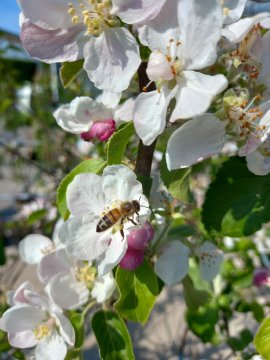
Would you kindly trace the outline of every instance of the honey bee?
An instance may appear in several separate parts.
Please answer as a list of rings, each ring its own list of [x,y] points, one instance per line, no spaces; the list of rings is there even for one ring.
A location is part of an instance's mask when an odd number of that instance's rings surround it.
[[[119,208],[114,208],[108,212],[102,217],[98,223],[96,228],[96,232],[102,232],[107,230],[117,223],[117,222],[121,221],[121,226],[126,218],[127,219],[133,223],[134,225],[138,225],[137,224],[133,219],[129,218],[135,214],[139,215],[140,208],[140,204],[138,200],[134,200],[130,202],[122,202]],[[124,233],[122,228],[120,231],[122,236],[123,237],[124,237]]]

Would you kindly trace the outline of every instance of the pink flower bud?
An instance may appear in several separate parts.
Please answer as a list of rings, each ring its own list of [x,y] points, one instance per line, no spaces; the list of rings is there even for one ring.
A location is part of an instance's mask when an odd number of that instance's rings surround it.
[[[127,270],[132,271],[134,270],[142,264],[144,260],[144,252],[141,250],[137,250],[130,248],[128,248],[125,254],[125,255],[119,264],[120,267]]]
[[[94,122],[90,130],[81,134],[81,138],[86,141],[90,141],[96,139],[100,141],[105,141],[109,139],[111,135],[115,132],[116,128],[114,119],[109,119],[107,120]]]
[[[253,274],[253,284],[258,287],[263,286],[270,286],[270,273],[269,269],[263,268],[259,269],[256,269]]]
[[[131,249],[140,250],[144,251],[149,242],[153,239],[154,235],[154,230],[151,224],[147,222],[146,222],[143,227],[139,229],[135,229],[130,232],[127,238],[128,244],[128,248]]]
[[[162,79],[167,80],[172,80],[174,76],[171,68],[171,64],[169,62],[167,57],[158,50],[154,50],[156,51],[152,52],[149,58],[147,69],[146,71],[148,76],[150,80],[155,81]]]

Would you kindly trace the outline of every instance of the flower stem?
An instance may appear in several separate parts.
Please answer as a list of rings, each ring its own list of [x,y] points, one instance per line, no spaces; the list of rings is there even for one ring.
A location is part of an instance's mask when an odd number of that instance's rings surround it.
[[[156,140],[149,146],[144,145],[142,141],[140,139],[139,143],[136,163],[135,172],[138,176],[144,176],[149,177],[151,173],[151,168],[153,157],[154,150],[156,145]],[[142,92],[155,90],[155,86],[154,82],[150,84],[147,88],[148,89],[145,88],[149,82],[149,79],[146,73],[147,64],[146,62],[142,62],[138,70],[139,89],[141,93]]]

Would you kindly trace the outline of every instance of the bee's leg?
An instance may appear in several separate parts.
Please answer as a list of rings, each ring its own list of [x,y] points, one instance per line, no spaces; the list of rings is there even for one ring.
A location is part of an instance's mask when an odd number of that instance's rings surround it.
[[[121,221],[121,226],[120,233],[122,237],[122,240],[124,240],[124,233],[123,226],[124,218],[122,218]]]
[[[137,223],[132,219],[128,218],[127,219],[133,223],[131,224],[138,225],[138,223]]]

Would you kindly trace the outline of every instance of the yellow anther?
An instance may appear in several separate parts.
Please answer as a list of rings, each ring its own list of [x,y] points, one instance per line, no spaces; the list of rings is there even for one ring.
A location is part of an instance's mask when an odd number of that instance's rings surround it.
[[[224,16],[228,16],[230,12],[229,8],[225,7],[224,9],[223,7],[223,12]]]
[[[95,268],[88,265],[86,265],[82,267],[76,269],[76,277],[79,282],[83,282],[85,285],[90,286],[91,286],[96,276],[96,270]]]
[[[49,326],[43,325],[38,325],[33,331],[34,335],[36,340],[40,340],[49,335],[50,331],[48,327]]]

